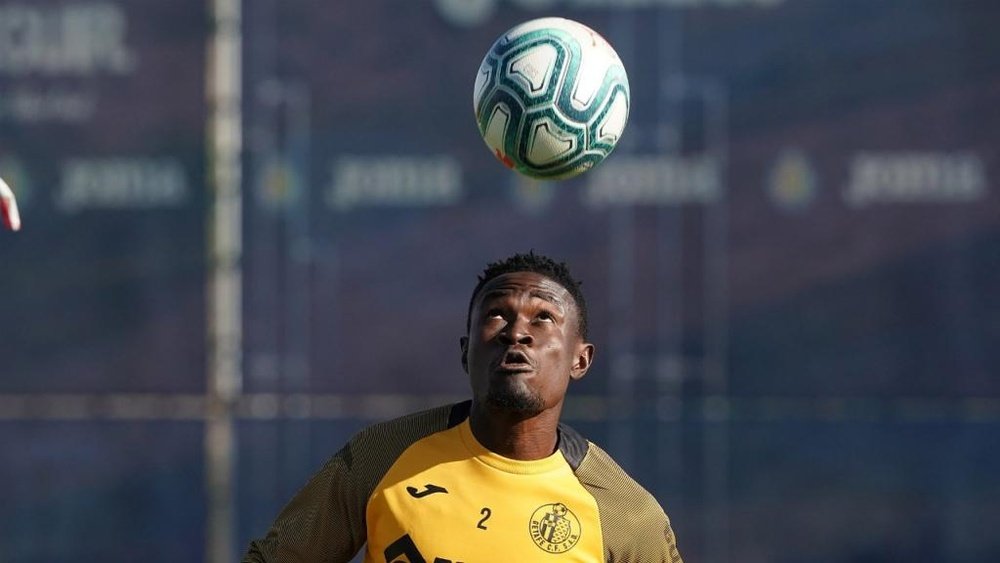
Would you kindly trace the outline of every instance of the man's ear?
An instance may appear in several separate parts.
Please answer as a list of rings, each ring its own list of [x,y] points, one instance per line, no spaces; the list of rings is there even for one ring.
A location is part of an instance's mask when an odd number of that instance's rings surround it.
[[[468,347],[469,339],[466,335],[460,338],[461,356],[461,363],[464,371],[468,374]]]
[[[580,342],[577,347],[574,363],[571,368],[570,377],[574,380],[582,379],[589,369],[592,363],[595,351],[595,347],[592,343]]]

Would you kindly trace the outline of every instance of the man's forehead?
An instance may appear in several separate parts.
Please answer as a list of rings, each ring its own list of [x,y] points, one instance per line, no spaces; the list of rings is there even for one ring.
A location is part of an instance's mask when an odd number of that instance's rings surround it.
[[[571,297],[568,291],[558,282],[546,276],[533,272],[511,272],[496,277],[486,282],[480,291],[479,301],[495,296],[499,296],[521,292],[527,292],[532,296],[536,296],[544,299],[553,300],[565,303],[571,301]]]

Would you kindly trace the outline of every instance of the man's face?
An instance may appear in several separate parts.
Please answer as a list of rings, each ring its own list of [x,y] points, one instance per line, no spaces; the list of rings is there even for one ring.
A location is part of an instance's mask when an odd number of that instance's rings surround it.
[[[477,295],[472,307],[469,336],[462,339],[463,363],[470,376],[474,400],[478,403],[497,409],[525,415],[533,415],[561,405],[570,379],[579,379],[586,373],[593,356],[594,346],[584,342],[579,334],[578,308],[572,296],[558,283],[542,275],[530,272],[516,272],[502,275],[487,282]]]

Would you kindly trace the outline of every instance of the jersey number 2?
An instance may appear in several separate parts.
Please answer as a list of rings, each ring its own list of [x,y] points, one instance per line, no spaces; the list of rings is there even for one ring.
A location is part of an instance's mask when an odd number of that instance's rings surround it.
[[[480,513],[484,516],[477,524],[477,528],[481,529],[486,530],[485,522],[491,517],[491,510],[487,507],[483,507]]]

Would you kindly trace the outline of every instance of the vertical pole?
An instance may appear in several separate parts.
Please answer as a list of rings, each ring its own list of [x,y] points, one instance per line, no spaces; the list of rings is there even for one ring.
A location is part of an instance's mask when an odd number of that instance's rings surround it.
[[[212,0],[211,29],[206,83],[210,118],[208,128],[211,201],[207,266],[207,337],[208,371],[205,440],[207,520],[205,560],[210,563],[228,563],[235,552],[235,448],[234,407],[242,388],[242,293],[241,264],[242,242],[241,169],[242,132],[241,115],[241,0]]]

